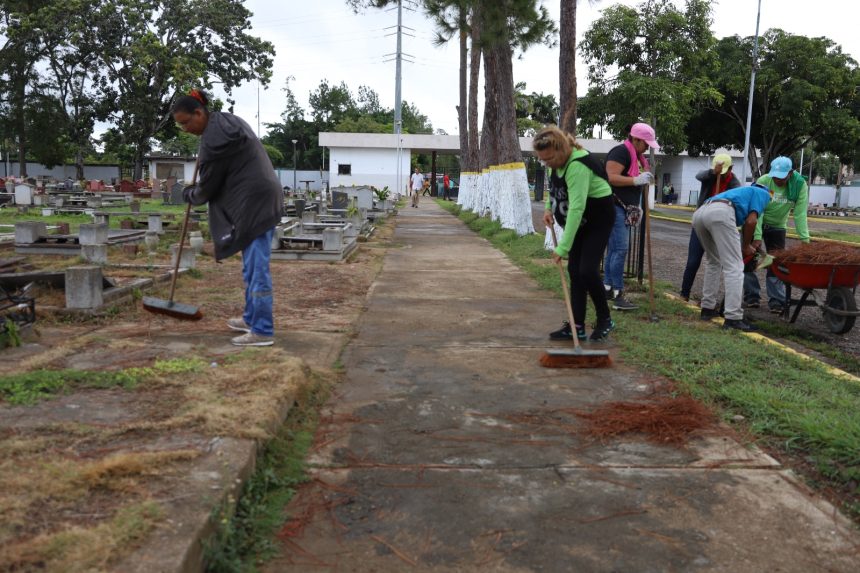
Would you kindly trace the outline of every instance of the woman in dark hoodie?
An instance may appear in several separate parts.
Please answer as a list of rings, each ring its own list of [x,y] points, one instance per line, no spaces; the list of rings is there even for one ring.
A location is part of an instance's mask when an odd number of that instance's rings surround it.
[[[172,108],[173,118],[184,131],[200,137],[198,178],[196,185],[185,189],[184,199],[193,205],[209,204],[209,224],[217,261],[241,251],[243,260],[243,277],[245,285],[245,307],[243,316],[229,319],[226,326],[245,333],[230,340],[236,346],[268,346],[274,344],[272,280],[269,266],[271,245],[275,227],[280,221],[283,210],[283,192],[270,160],[258,138],[244,120],[229,113],[207,110],[208,98],[201,90],[193,90],[187,95],[179,98]]]

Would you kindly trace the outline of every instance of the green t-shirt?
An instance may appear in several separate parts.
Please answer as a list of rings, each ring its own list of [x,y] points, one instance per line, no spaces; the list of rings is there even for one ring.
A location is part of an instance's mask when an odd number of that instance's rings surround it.
[[[786,230],[789,216],[793,208],[795,228],[802,242],[809,242],[810,238],[807,220],[807,213],[809,198],[807,183],[800,178],[795,184],[801,186],[796,201],[789,201],[788,192],[791,181],[787,182],[784,187],[779,187],[773,180],[770,175],[763,175],[756,182],[766,187],[771,195],[771,199],[757,225],[754,235],[754,240],[761,240],[762,236],[763,225]],[[792,172],[792,177],[800,177],[796,172]]]
[[[568,202],[568,208],[565,226],[557,247],[555,253],[563,257],[567,256],[572,247],[575,236],[581,222],[587,199],[606,197],[612,195],[612,190],[608,182],[596,174],[584,164],[574,159],[588,155],[586,150],[574,149],[563,168],[549,170],[549,175],[563,178],[567,186]],[[551,200],[548,196],[546,203],[546,210],[552,210]]]

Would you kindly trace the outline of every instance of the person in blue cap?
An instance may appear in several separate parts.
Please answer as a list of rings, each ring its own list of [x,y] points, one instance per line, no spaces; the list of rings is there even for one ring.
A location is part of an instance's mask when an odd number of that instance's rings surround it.
[[[693,214],[692,225],[706,253],[703,292],[701,304],[701,318],[707,321],[720,315],[717,298],[722,273],[725,289],[725,317],[724,328],[750,331],[755,329],[744,318],[742,303],[744,257],[752,256],[755,252],[753,244],[755,231],[759,217],[765,210],[771,199],[767,189],[757,184],[727,190],[708,199]],[[737,227],[742,227],[741,233]]]
[[[772,160],[769,173],[759,178],[757,183],[767,188],[771,198],[766,210],[759,219],[754,236],[754,246],[757,250],[763,241],[766,251],[771,252],[784,249],[786,244],[786,236],[788,219],[792,211],[797,234],[802,242],[809,242],[810,238],[807,221],[807,214],[809,199],[808,186],[803,177],[793,168],[791,159],[783,155]],[[769,312],[777,314],[784,312],[786,302],[784,283],[768,268],[766,272],[766,285]],[[745,308],[759,308],[761,292],[757,274],[751,271],[744,273],[744,289],[743,304]]]

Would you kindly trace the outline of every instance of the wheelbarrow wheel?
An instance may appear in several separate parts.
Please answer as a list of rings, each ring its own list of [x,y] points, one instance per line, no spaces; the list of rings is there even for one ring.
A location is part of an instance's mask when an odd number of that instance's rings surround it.
[[[841,311],[857,313],[857,304],[851,289],[844,287],[835,287],[829,292],[826,303],[827,307]],[[831,332],[838,334],[842,334],[846,333],[852,329],[856,320],[856,316],[847,316],[835,314],[824,309],[824,317]]]

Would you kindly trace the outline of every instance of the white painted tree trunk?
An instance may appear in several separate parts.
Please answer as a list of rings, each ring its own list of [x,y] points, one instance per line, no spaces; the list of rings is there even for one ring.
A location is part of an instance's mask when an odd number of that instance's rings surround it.
[[[534,233],[531,204],[527,176],[524,163],[520,162],[497,166],[494,171],[496,175],[494,183],[496,213],[494,218],[499,220],[503,228],[515,230],[519,236]]]
[[[474,172],[462,172],[460,176],[460,184],[458,194],[458,203],[462,209],[470,210],[474,211],[474,203],[477,192],[477,187],[479,174]]]

